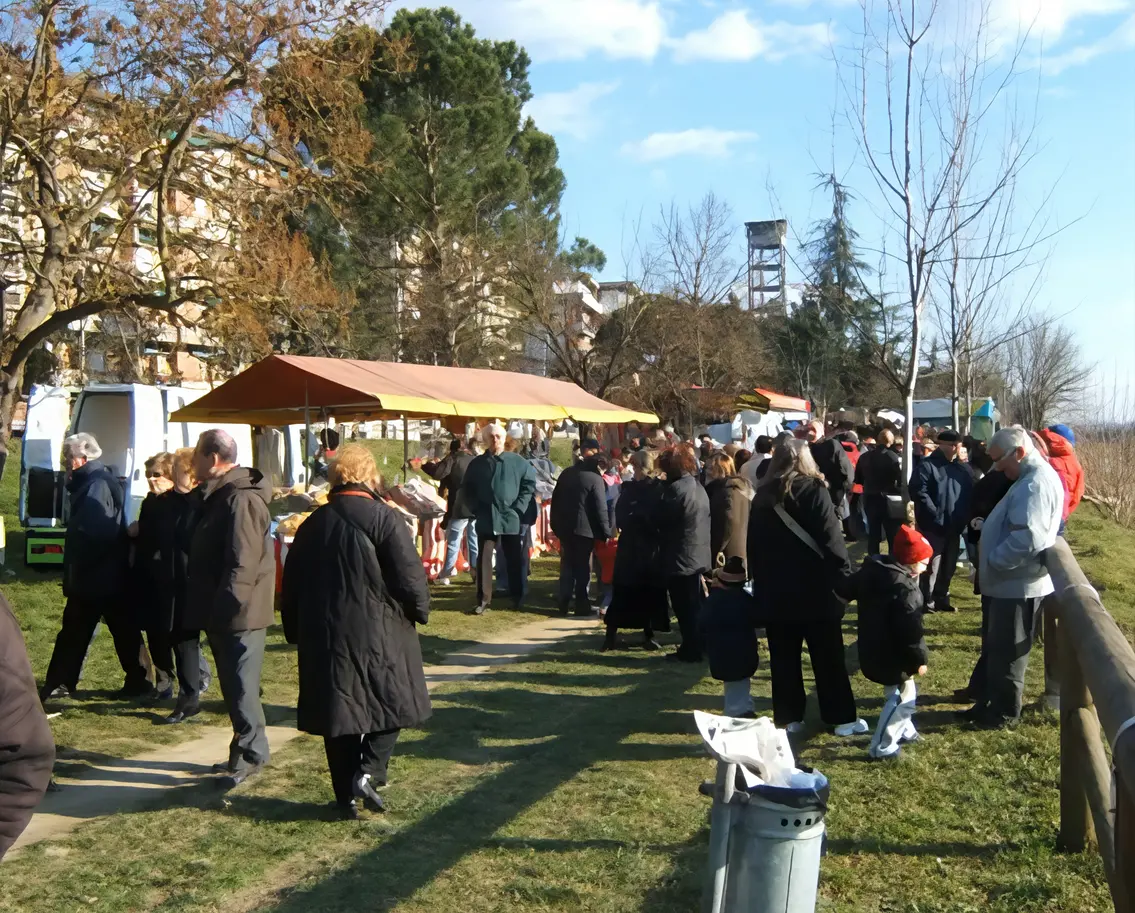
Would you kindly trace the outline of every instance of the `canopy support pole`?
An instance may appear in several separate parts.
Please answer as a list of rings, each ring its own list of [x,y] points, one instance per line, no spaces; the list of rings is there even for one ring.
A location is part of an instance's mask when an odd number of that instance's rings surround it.
[[[403,463],[402,472],[404,485],[408,480],[409,458],[408,425],[408,418],[404,415],[402,416],[403,436]]]
[[[305,379],[305,395],[304,410],[305,430],[302,450],[304,454],[305,480],[305,491],[310,491],[312,487],[312,456],[310,452],[310,441],[312,433],[311,428],[311,423],[308,382]]]

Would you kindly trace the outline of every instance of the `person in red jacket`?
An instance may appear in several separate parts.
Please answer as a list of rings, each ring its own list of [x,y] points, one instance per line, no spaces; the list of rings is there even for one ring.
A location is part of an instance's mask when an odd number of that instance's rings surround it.
[[[1038,432],[1038,436],[1043,440],[1047,448],[1049,462],[1059,475],[1064,489],[1064,503],[1062,513],[1062,524],[1066,522],[1071,513],[1076,509],[1084,494],[1085,482],[1083,470],[1074,449],[1075,435],[1067,425],[1057,424]]]

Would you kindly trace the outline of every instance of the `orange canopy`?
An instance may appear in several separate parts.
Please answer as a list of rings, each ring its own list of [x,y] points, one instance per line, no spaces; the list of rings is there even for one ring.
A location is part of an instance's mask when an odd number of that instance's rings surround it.
[[[810,403],[805,399],[783,395],[763,388],[755,388],[754,394],[741,397],[741,405],[745,408],[751,408],[761,412],[767,412],[771,410],[782,412],[811,412]]]
[[[316,413],[325,412],[339,420],[363,420],[401,417],[437,417],[498,418],[561,421],[567,418],[588,423],[635,422],[658,423],[657,415],[622,408],[592,395],[573,383],[515,372],[327,358],[271,355],[170,416],[173,421],[206,423],[212,421],[261,425],[281,425],[302,422],[306,406]]]

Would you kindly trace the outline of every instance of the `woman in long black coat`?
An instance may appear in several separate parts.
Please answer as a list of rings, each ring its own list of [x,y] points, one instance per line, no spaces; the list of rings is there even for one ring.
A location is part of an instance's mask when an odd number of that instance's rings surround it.
[[[330,468],[331,498],[300,526],[285,562],[281,608],[287,640],[298,645],[299,673],[298,729],[323,737],[336,801],[347,818],[357,815],[356,798],[381,812],[385,807],[377,790],[386,784],[388,763],[400,730],[421,724],[431,713],[416,625],[428,622],[429,586],[422,563],[405,523],[375,495],[379,474],[372,456],[360,445],[347,445]]]
[[[677,651],[669,655],[668,659],[686,662],[701,662],[702,654],[698,624],[698,615],[704,594],[703,575],[712,569],[709,499],[697,476],[697,467],[692,447],[684,444],[665,451],[660,458],[660,467],[665,476],[659,514],[662,536],[660,562],[672,609],[679,625],[682,641]]]
[[[167,657],[171,651],[178,684],[177,703],[166,724],[179,724],[199,713],[201,696],[210,686],[211,672],[200,646],[200,631],[186,627],[185,620],[188,614],[188,553],[203,500],[203,491],[196,483],[193,468],[193,448],[182,448],[171,456],[168,469],[172,487],[153,492],[144,500],[139,516],[135,560],[135,572],[148,582],[149,594],[146,606],[149,614],[145,627],[151,634],[151,652],[156,637],[162,645],[162,654]]]
[[[621,628],[643,630],[645,650],[659,650],[659,645],[654,639],[654,633],[670,631],[669,610],[665,583],[661,574],[659,514],[663,484],[653,476],[654,454],[646,450],[635,452],[631,461],[634,471],[633,479],[623,483],[615,508],[616,524],[619,530],[613,581],[612,601],[605,615],[607,632],[603,650],[609,650],[617,646],[617,631]]]
[[[767,476],[759,484],[751,507],[748,541],[748,565],[758,616],[765,620],[770,657],[774,719],[777,726],[795,733],[803,728],[806,697],[802,671],[802,649],[806,642],[812,663],[821,717],[839,736],[867,732],[867,724],[859,718],[845,665],[842,622],[846,604],[839,595],[851,570],[840,523],[824,480],[805,441],[784,441],[774,453]]]

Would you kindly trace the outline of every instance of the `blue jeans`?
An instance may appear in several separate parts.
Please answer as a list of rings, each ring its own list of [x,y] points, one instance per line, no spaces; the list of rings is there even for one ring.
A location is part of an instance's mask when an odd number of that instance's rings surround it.
[[[471,570],[476,568],[478,559],[478,539],[473,525],[474,521],[463,519],[457,520],[451,519],[446,530],[446,537],[447,545],[445,562],[441,575],[444,579],[454,575],[463,536],[467,547],[467,557]]]

